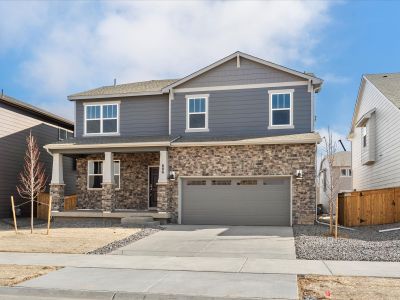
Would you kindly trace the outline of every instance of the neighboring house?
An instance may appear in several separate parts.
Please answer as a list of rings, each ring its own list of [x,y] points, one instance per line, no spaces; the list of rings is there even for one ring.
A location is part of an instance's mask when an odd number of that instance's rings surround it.
[[[323,158],[320,164],[318,181],[319,179],[318,188],[318,204],[322,204],[324,213],[329,212],[329,196],[330,172],[332,172],[332,177],[334,181],[334,191],[333,199],[336,199],[338,193],[344,192],[348,192],[352,191],[352,179],[351,156],[351,152],[347,151],[342,151],[334,154],[333,165],[331,170],[329,162],[326,157]]]
[[[320,90],[322,80],[308,73],[299,72],[240,52],[237,52],[181,79],[156,80],[103,87],[72,95],[67,98],[75,103],[76,135],[74,139],[46,145],[47,149],[53,153],[53,175],[51,189],[56,208],[62,209],[64,183],[60,175],[62,168],[60,163],[62,156],[77,157],[77,184],[78,208],[111,211],[132,210],[153,211],[155,218],[165,215],[173,222],[188,224],[270,225],[287,225],[313,222],[315,218],[316,202],[315,182],[316,146],[321,137],[314,131],[314,94]]]
[[[362,190],[396,187],[400,187],[400,73],[389,73],[385,74],[379,74],[363,75],[353,116],[349,139],[352,144],[353,189]]]
[[[36,138],[41,153],[40,159],[44,166],[50,183],[52,160],[51,155],[44,150],[43,145],[65,139],[73,134],[74,126],[72,122],[26,103],[8,96],[0,94],[0,147],[1,151],[0,166],[0,217],[9,217],[11,214],[11,207],[10,196],[14,196],[17,205],[22,201],[17,192],[16,187],[19,182],[19,173],[23,170],[26,147],[26,137],[31,133]],[[70,194],[75,193],[75,178],[71,158],[64,158],[66,168],[64,170],[67,185],[66,192]],[[26,205],[21,207],[23,213],[26,212],[30,214],[30,207]]]

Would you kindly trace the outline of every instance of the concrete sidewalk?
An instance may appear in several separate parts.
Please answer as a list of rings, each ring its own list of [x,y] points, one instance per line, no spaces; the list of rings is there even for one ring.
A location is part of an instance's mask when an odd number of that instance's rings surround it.
[[[377,262],[355,261],[319,261],[313,260],[279,259],[220,257],[179,257],[167,256],[153,257],[145,256],[97,255],[67,254],[31,253],[12,253],[2,252],[0,255],[0,264],[39,265],[62,266],[68,267],[83,268],[123,269],[146,270],[179,271],[239,273],[270,274],[291,274],[293,275],[302,274],[336,275],[341,276],[364,276],[400,278],[400,262]]]
[[[195,297],[222,297],[228,299],[236,298],[249,299],[255,298],[266,299],[297,299],[297,280],[296,275],[282,274],[261,274],[239,273],[211,272],[176,271],[150,270],[120,269],[88,268],[74,268],[68,267],[25,282],[18,286],[36,288],[72,290],[121,292],[134,293],[140,293],[148,295],[177,295]]]

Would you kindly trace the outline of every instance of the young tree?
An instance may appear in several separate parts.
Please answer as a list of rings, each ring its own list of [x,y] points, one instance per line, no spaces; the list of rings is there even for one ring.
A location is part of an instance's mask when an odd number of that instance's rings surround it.
[[[328,126],[328,131],[327,135],[322,139],[324,140],[323,145],[323,151],[325,155],[325,159],[327,164],[327,168],[323,171],[325,172],[326,188],[325,192],[328,202],[329,207],[330,227],[330,234],[333,235],[334,228],[333,227],[333,217],[335,210],[336,200],[339,184],[339,179],[337,175],[334,171],[335,154],[337,153],[337,142],[333,138],[332,132]]]
[[[33,233],[33,217],[34,203],[39,193],[44,192],[46,186],[47,178],[45,172],[44,165],[39,161],[40,157],[40,152],[37,144],[36,139],[30,131],[30,135],[26,138],[27,148],[24,159],[25,161],[24,168],[19,175],[19,179],[20,183],[17,187],[17,191],[22,198],[31,200],[31,233]]]

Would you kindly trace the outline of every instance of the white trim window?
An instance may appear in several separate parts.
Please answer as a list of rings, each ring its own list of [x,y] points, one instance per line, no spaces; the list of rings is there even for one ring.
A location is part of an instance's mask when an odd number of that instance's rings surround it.
[[[84,130],[85,135],[98,135],[119,134],[119,103],[106,103],[104,104],[85,104],[84,107],[85,109],[84,122],[85,132]]]
[[[66,130],[62,128],[58,128],[58,140],[61,141],[66,140],[68,138],[68,134],[67,130]]]
[[[292,89],[290,90],[276,90],[268,91],[269,95],[269,129],[277,129],[281,128],[283,129],[290,128],[294,128],[293,123],[293,94],[294,90]]]
[[[102,188],[103,176],[103,161],[94,160],[90,160],[89,162],[88,160],[88,180],[87,178],[88,185],[88,189],[100,189]]]
[[[115,187],[116,189],[120,189],[120,160],[114,160],[114,169],[113,167],[114,173],[114,179]]]
[[[361,134],[362,142],[362,146],[363,148],[367,147],[367,129],[365,126],[361,128]]]
[[[208,100],[209,94],[205,95],[190,95],[186,96],[186,132],[193,132],[208,131]]]
[[[89,160],[88,163],[88,170],[87,168],[88,178],[87,180],[88,184],[88,190],[102,189],[103,177],[103,161],[101,160]],[[118,160],[114,160],[114,169],[113,167],[115,187],[116,189],[120,189],[120,161]]]
[[[341,171],[340,176],[343,177],[351,177],[352,175],[352,170],[349,168],[341,168],[340,173]]]

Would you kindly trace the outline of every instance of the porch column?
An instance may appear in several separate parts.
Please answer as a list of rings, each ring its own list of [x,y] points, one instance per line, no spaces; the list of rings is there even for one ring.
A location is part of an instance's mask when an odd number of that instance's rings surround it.
[[[168,202],[167,193],[167,188],[169,172],[168,163],[168,151],[166,150],[161,150],[160,153],[159,173],[159,177],[157,185],[157,207],[159,211],[167,211],[168,205],[167,200]]]
[[[52,154],[53,158],[52,169],[52,177],[50,185],[50,194],[52,198],[52,210],[57,211],[62,211],[64,208],[64,191],[65,185],[63,179],[63,155],[59,153]]]
[[[111,212],[113,208],[113,202],[115,195],[114,173],[113,154],[112,152],[105,152],[105,159],[103,165],[103,172],[102,195],[102,207],[103,211],[107,212]]]

